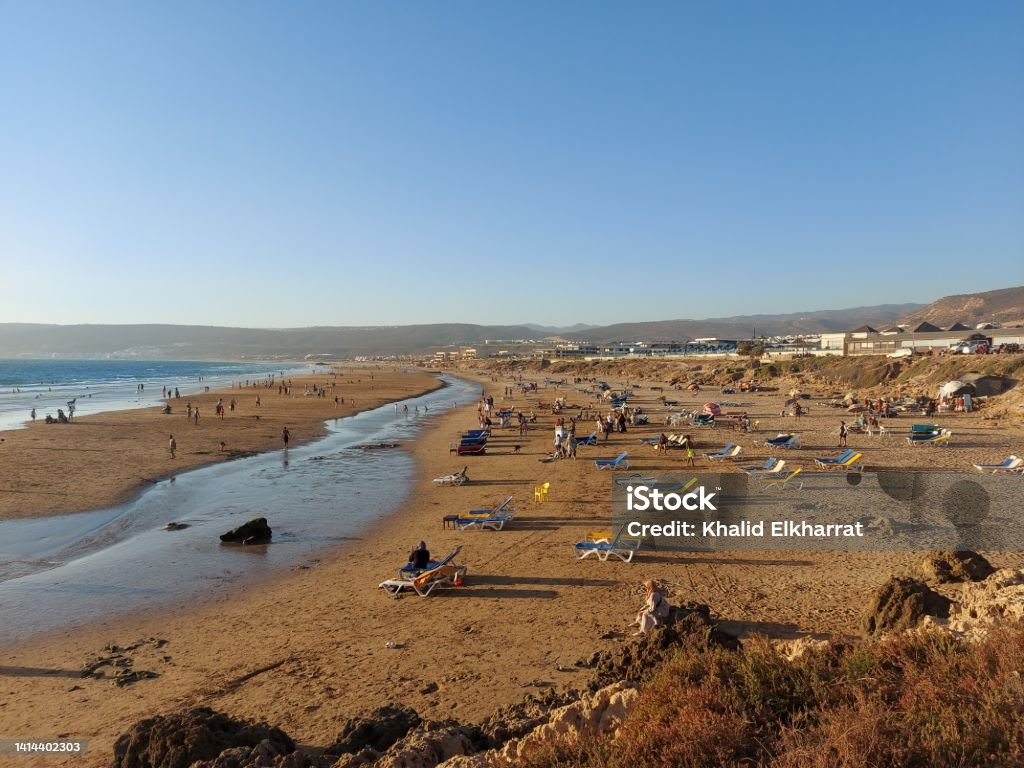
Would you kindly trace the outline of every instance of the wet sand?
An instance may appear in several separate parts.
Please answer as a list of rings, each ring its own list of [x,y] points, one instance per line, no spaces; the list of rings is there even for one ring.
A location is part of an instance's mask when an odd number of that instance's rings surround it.
[[[108,412],[75,419],[71,424],[46,424],[39,420],[23,429],[0,432],[0,520],[51,515],[102,508],[124,502],[146,487],[185,470],[281,447],[283,427],[289,427],[291,445],[300,445],[325,434],[325,420],[351,414],[440,387],[441,383],[429,373],[365,366],[342,366],[334,373],[292,378],[291,395],[280,395],[276,385],[219,390],[171,401],[172,413],[166,416],[157,408]],[[304,396],[304,387],[326,386],[327,397]],[[187,418],[187,403],[201,410],[198,425]],[[215,403],[222,398],[226,411],[223,420],[215,415]],[[177,444],[176,457],[171,459],[168,437],[173,434]],[[227,410],[232,398],[237,399],[235,411]]]
[[[280,725],[301,744],[327,746],[347,717],[388,702],[408,703],[426,717],[474,720],[543,687],[574,687],[588,674],[573,670],[573,662],[620,642],[640,601],[639,584],[649,577],[665,582],[671,601],[703,601],[733,629],[781,637],[854,633],[866,597],[892,573],[912,566],[919,558],[911,553],[818,554],[642,552],[632,564],[574,559],[570,544],[609,520],[610,473],[597,471],[591,460],[629,450],[636,473],[680,469],[682,455],[660,456],[637,440],[663,431],[660,423],[616,436],[595,448],[580,448],[578,461],[538,462],[551,446],[553,416],[539,405],[564,395],[571,404],[596,406],[595,400],[570,386],[501,401],[502,381],[484,384],[497,403],[536,412],[539,421],[527,438],[514,429],[496,431],[485,456],[456,459],[448,449],[461,431],[477,426],[474,405],[443,415],[412,449],[417,466],[413,500],[314,568],[296,570],[251,590],[242,585],[195,607],[153,615],[138,615],[45,637],[8,651],[0,671],[0,734],[12,737],[66,735],[91,738],[91,754],[77,765],[107,764],[114,739],[139,718],[197,704]],[[870,465],[967,470],[971,463],[1001,458],[1021,442],[1020,433],[986,423],[979,414],[936,418],[965,438],[947,449],[910,448],[898,435],[885,440],[852,435],[850,446],[864,449]],[[394,575],[420,537],[439,555],[461,543],[469,575],[464,588],[390,600],[376,585]],[[109,643],[126,644],[146,636],[168,641],[162,648],[143,646],[131,653],[135,668],[160,672],[159,677],[120,689],[101,679],[80,679],[76,671]],[[768,454],[754,443],[777,431],[794,431],[793,419],[778,416],[779,395],[740,395],[762,430],[751,436],[717,430],[693,430],[703,451],[739,441],[754,464]],[[442,527],[442,516],[497,503],[510,494],[515,496],[516,519],[502,532],[458,532]],[[839,415],[814,406],[799,424],[806,448],[786,457],[800,466],[832,448]],[[430,479],[468,465],[471,483],[457,488],[433,486]],[[533,486],[547,480],[552,486],[545,504],[533,501]],[[710,396],[671,393],[685,408],[701,404]],[[993,555],[996,566],[1019,565],[1020,555]],[[641,390],[639,404],[655,409],[655,392]]]

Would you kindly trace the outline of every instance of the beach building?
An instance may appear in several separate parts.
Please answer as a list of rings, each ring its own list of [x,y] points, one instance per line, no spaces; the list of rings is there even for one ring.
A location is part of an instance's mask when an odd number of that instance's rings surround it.
[[[924,353],[942,353],[966,348],[972,351],[981,351],[1019,348],[1024,342],[1024,327],[975,329],[957,321],[945,330],[926,322],[911,328],[899,326],[880,331],[868,326],[841,333],[826,333],[821,335],[821,350],[846,356],[891,354],[901,350]]]

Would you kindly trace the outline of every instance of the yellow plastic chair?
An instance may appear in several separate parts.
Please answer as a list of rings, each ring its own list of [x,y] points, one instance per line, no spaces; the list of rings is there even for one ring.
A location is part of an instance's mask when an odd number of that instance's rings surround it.
[[[534,498],[536,502],[543,503],[546,499],[547,494],[550,487],[550,482],[546,482],[534,488]]]

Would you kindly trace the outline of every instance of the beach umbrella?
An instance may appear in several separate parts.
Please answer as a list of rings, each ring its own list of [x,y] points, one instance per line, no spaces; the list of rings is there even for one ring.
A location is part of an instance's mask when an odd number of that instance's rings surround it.
[[[801,394],[801,390],[796,388],[790,390],[788,394],[789,394],[790,397],[799,397]]]
[[[862,412],[867,410],[866,406],[862,404],[852,404],[847,409],[848,412]]]
[[[704,405],[703,409],[703,413],[706,415],[718,416],[722,412],[720,407],[717,403],[709,402]]]

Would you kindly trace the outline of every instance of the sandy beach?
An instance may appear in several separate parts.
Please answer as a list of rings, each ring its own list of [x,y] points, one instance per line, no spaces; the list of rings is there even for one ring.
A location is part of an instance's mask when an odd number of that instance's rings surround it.
[[[71,424],[47,424],[40,420],[23,429],[0,432],[0,519],[33,517],[94,509],[117,504],[160,480],[190,469],[281,447],[283,428],[289,428],[291,445],[301,445],[324,434],[326,420],[342,417],[440,387],[442,383],[428,373],[350,365],[325,373],[291,378],[291,394],[279,394],[279,381],[270,386],[257,383],[169,400],[173,412],[167,416],[158,408],[117,411],[76,418]],[[187,405],[200,410],[198,423],[187,417]],[[224,419],[214,415],[218,399],[225,405]],[[169,436],[174,435],[177,447],[175,458],[170,457]],[[324,387],[324,398],[306,394],[315,387]]]
[[[475,721],[531,692],[576,687],[583,673],[573,662],[623,642],[645,578],[656,578],[666,584],[671,601],[703,601],[732,631],[786,637],[854,634],[866,597],[891,574],[913,566],[915,554],[679,554],[642,551],[633,563],[575,561],[570,544],[609,521],[610,473],[596,471],[592,460],[630,450],[632,472],[680,469],[681,451],[661,457],[638,440],[661,433],[660,418],[579,452],[579,459],[540,463],[550,448],[554,416],[540,405],[566,397],[565,415],[599,403],[573,386],[549,387],[538,374],[539,393],[501,399],[510,379],[477,376],[494,401],[538,416],[526,438],[515,428],[496,430],[485,456],[455,458],[448,448],[463,430],[476,427],[476,406],[467,405],[438,418],[412,449],[416,464],[413,500],[314,567],[297,569],[268,582],[214,596],[201,604],[102,622],[75,631],[57,632],[7,650],[0,671],[0,733],[14,737],[89,737],[91,751],[81,765],[106,764],[115,738],[141,717],[198,705],[277,724],[305,746],[328,746],[346,718],[388,702],[407,703],[427,718]],[[864,451],[868,468],[895,466],[964,471],[972,463],[1000,458],[1022,439],[1016,427],[988,424],[981,413],[952,415],[942,420],[964,436],[963,445],[942,449],[910,448],[898,435],[887,439],[851,436],[850,446]],[[420,538],[439,556],[460,544],[469,575],[463,588],[391,600],[376,585],[393,576]],[[779,393],[735,395],[760,422],[758,433],[695,430],[701,451],[738,441],[752,462],[768,454],[755,443],[778,431],[795,431],[793,418],[779,416]],[[273,445],[282,420],[305,425],[294,432],[309,440],[334,404],[303,400],[274,411],[276,393],[263,399],[268,418],[238,428],[231,440],[254,450]],[[81,679],[79,670],[111,644],[127,646],[144,637],[166,641],[127,651],[136,668],[160,675],[120,689],[103,679]],[[458,532],[442,527],[442,516],[495,504],[513,495],[516,519],[501,532]],[[806,447],[786,458],[807,468],[813,456],[832,451],[837,414],[813,405],[798,425]],[[419,377],[377,373],[391,388],[350,396],[390,398],[425,387]],[[145,414],[154,423],[134,437],[155,440],[149,472],[167,461],[159,414]],[[138,487],[127,472],[91,499],[98,505]],[[645,381],[636,392],[636,402],[654,412],[665,382]],[[458,488],[433,486],[430,479],[467,466],[471,482]],[[708,394],[672,393],[683,408],[702,405]],[[546,503],[533,501],[533,487],[543,481],[552,484]],[[997,567],[1020,565],[1021,556],[992,555]],[[103,423],[116,424],[121,415],[109,414]],[[207,444],[220,438],[211,426]],[[194,465],[211,459],[200,453]]]

